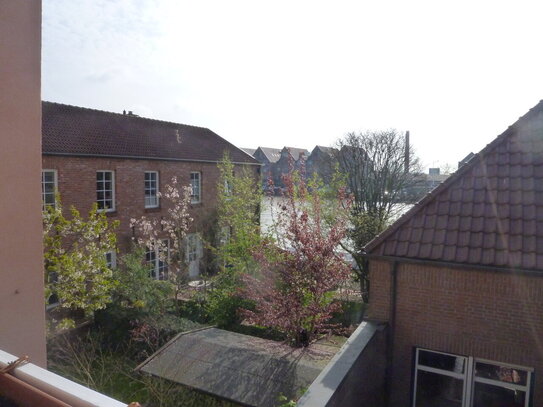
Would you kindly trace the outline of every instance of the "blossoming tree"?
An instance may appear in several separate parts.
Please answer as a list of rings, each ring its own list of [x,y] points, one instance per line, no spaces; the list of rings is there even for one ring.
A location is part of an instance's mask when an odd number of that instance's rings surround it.
[[[338,192],[337,199],[325,204],[333,206],[325,208],[319,190],[315,188],[308,188],[303,178],[292,172],[284,178],[286,193],[277,213],[277,226],[280,230],[281,239],[265,239],[254,254],[262,269],[258,276],[245,275],[246,288],[243,290],[244,296],[254,304],[254,308],[242,310],[243,314],[248,322],[274,328],[285,333],[288,339],[297,346],[306,345],[315,338],[318,333],[331,327],[329,321],[333,313],[340,310],[340,304],[334,300],[333,290],[350,277],[350,267],[339,251],[340,243],[346,236],[350,202],[343,188]],[[332,223],[324,219],[330,209],[335,215]]]
[[[76,208],[70,207],[70,218],[64,216],[60,198],[57,194],[55,206],[47,206],[43,213],[45,288],[46,302],[57,302],[61,307],[73,311],[80,310],[88,317],[92,317],[95,311],[104,308],[111,300],[111,291],[116,283],[112,270],[107,266],[106,253],[116,251],[116,237],[114,230],[118,225],[117,221],[109,222],[105,214],[98,211],[95,203],[85,220]],[[60,328],[74,326],[74,321],[70,315],[61,321]]]
[[[165,185],[165,192],[159,195],[167,209],[167,216],[150,219],[144,216],[139,219],[131,219],[130,226],[135,228],[136,242],[141,246],[157,254],[160,260],[168,265],[168,274],[158,277],[171,281],[179,291],[180,286],[187,280],[187,266],[185,256],[185,248],[187,233],[193,220],[189,212],[192,190],[190,186],[179,186],[177,178],[173,177],[170,184]]]

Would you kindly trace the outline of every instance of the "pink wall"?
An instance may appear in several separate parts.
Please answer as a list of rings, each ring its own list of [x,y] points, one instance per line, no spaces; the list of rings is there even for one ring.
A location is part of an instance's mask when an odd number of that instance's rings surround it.
[[[40,177],[41,168],[41,0],[17,0],[13,1],[0,1],[0,295],[0,349],[16,355],[28,354],[34,363],[44,366],[46,362],[42,251],[41,195]]]

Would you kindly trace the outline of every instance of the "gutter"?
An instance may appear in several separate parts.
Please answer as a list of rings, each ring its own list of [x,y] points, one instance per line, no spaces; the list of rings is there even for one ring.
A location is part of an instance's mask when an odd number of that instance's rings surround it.
[[[219,164],[221,161],[211,160],[183,159],[179,158],[152,157],[140,156],[109,155],[99,154],[88,154],[66,153],[46,152],[42,152],[42,155],[49,156],[57,156],[78,157],[101,158],[128,159],[146,160],[163,161],[195,162],[198,163],[208,163]],[[232,161],[232,164],[239,165],[243,165],[262,166],[263,164],[259,163],[255,163],[241,162]]]
[[[543,277],[543,270],[533,269],[529,269],[510,267],[490,266],[474,264],[449,262],[445,261],[421,259],[404,257],[370,254],[364,254],[364,257],[370,259],[384,260],[394,262],[399,262],[413,264],[421,264],[438,267],[442,267],[467,270],[477,270],[513,274],[517,275],[519,274],[539,277]]]
[[[387,336],[387,364],[385,378],[386,376],[385,385],[385,393],[386,401],[385,405],[389,405],[389,399],[391,391],[392,381],[393,355],[395,332],[396,319],[397,301],[397,285],[398,261],[393,261],[391,271],[390,303],[389,326],[389,332]]]

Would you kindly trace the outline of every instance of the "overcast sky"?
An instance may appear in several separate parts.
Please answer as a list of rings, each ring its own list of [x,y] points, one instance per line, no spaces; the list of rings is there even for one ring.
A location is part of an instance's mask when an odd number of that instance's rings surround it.
[[[142,116],[207,127],[239,147],[313,147],[317,144],[329,145],[349,131],[389,128],[410,130],[412,143],[425,165],[455,164],[471,151],[477,152],[543,98],[543,62],[541,22],[543,2],[539,1],[361,1],[282,1],[192,0],[43,0],[42,97],[46,100],[117,112],[127,109]]]

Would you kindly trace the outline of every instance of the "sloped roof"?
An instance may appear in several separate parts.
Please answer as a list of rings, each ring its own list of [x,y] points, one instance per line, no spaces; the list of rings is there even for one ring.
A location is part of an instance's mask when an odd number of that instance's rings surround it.
[[[222,159],[224,152],[228,152],[231,160],[238,163],[257,164],[257,161],[207,128],[150,119],[128,114],[121,114],[49,102],[42,102],[42,153],[47,154],[122,157],[154,159],[218,162]]]
[[[298,160],[302,154],[306,157],[309,155],[309,151],[306,149],[293,147],[289,147],[285,146],[283,149],[283,150],[287,149],[295,160]]]
[[[338,151],[337,149],[333,147],[329,147],[316,145],[313,151],[318,150],[319,150],[324,153],[332,155],[333,153]]]
[[[543,100],[470,160],[455,173],[424,198],[390,227],[368,244],[365,249],[368,254],[376,256],[389,256],[475,265],[543,271]]]
[[[281,343],[213,328],[209,328],[180,334],[140,365],[137,369],[210,394],[248,406],[273,407],[278,404],[278,397],[282,394],[288,398],[295,398],[301,390],[309,386],[336,353],[339,347],[315,344],[309,348],[295,349]]]
[[[242,150],[248,154],[252,156],[255,153],[256,149],[250,148],[241,148],[241,150]]]
[[[256,151],[260,150],[264,155],[270,163],[274,163],[278,161],[280,157],[281,149],[272,148],[266,147],[258,147]]]

